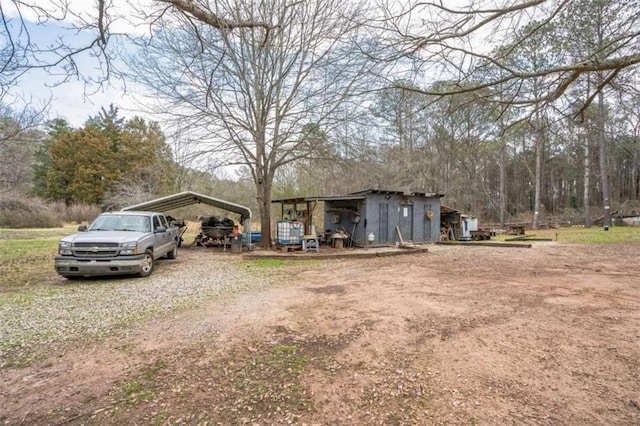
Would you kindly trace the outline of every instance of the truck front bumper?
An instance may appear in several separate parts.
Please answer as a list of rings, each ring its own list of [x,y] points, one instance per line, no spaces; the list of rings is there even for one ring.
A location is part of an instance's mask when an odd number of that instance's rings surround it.
[[[135,274],[140,273],[145,262],[145,255],[137,255],[135,256],[100,258],[83,258],[67,256],[56,256],[54,259],[54,266],[57,273],[63,276],[93,276],[112,275]]]

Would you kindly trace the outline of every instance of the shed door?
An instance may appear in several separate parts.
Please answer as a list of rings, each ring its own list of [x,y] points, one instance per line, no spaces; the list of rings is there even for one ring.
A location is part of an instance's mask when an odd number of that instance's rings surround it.
[[[426,204],[424,213],[423,218],[424,222],[423,239],[425,241],[430,241],[432,237],[431,235],[432,231],[432,227],[433,213],[431,204]],[[429,213],[430,211],[432,215],[430,219],[429,217]]]
[[[413,205],[400,205],[399,220],[399,225],[402,235],[403,240],[407,241],[413,239]]]
[[[379,206],[379,219],[378,242],[389,242],[389,237],[388,208],[388,203],[380,203]]]

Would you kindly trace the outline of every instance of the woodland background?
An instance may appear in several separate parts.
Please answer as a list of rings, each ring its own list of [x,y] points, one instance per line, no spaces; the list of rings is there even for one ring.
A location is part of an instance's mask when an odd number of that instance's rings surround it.
[[[48,221],[87,220],[101,210],[113,209],[188,189],[243,204],[260,213],[263,234],[270,229],[272,198],[343,194],[368,188],[444,193],[443,204],[480,217],[481,223],[568,221],[587,225],[608,213],[633,214],[640,212],[640,91],[637,65],[640,61],[640,6],[636,1],[597,0],[506,2],[468,1],[449,9],[441,4],[408,2],[379,3],[321,0],[292,3],[276,0],[227,2],[155,1],[131,14],[149,25],[152,34],[116,33],[108,28],[124,16],[112,3],[98,2],[91,13],[76,13],[68,4],[53,2],[52,10],[16,1],[2,4],[38,14],[42,26],[68,22],[78,32],[97,35],[85,46],[74,45],[69,37],[42,46],[29,42],[26,13],[5,21],[2,27],[0,121],[0,226],[34,226]],[[144,114],[127,116],[115,105],[88,114],[85,124],[74,129],[64,118],[47,119],[53,104],[20,106],[12,95],[34,67],[61,74],[60,84],[73,77],[99,88],[115,78],[128,79],[145,88],[137,105]],[[98,76],[85,74],[76,64],[87,53],[100,64]]]

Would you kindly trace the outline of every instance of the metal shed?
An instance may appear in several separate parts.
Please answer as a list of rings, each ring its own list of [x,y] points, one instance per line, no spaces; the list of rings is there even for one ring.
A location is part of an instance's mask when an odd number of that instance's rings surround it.
[[[179,193],[159,198],[142,203],[125,207],[121,209],[122,211],[139,210],[144,210],[164,212],[183,207],[195,204],[205,204],[219,208],[239,215],[239,222],[242,224],[244,232],[248,234],[247,243],[251,246],[251,224],[252,212],[248,207],[220,199],[189,191]]]
[[[440,209],[442,194],[414,192],[406,193],[402,191],[368,189],[344,195],[323,196],[273,200],[273,202],[282,204],[284,214],[286,205],[293,205],[292,214],[300,213],[300,217],[305,220],[305,228],[312,220],[312,206],[319,201],[324,202],[324,236],[327,240],[338,231],[348,235],[348,245],[355,246],[382,245],[391,245],[398,241],[411,241],[415,243],[437,241],[440,235]],[[307,206],[305,210],[297,211],[296,205]]]

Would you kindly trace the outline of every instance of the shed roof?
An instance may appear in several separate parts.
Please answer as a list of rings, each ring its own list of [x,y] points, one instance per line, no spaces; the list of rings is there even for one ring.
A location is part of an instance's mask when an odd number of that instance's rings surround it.
[[[313,201],[331,201],[354,200],[364,200],[368,194],[376,194],[395,195],[434,198],[443,198],[445,194],[414,192],[406,193],[402,191],[375,189],[367,189],[360,191],[354,192],[344,195],[315,196],[307,197],[289,198],[272,200],[272,203],[292,204]]]
[[[458,210],[455,209],[447,206],[441,205],[441,214],[455,214],[459,213]]]
[[[245,219],[252,217],[251,209],[245,206],[190,191],[179,193],[159,198],[142,203],[125,207],[122,209],[123,211],[134,210],[146,210],[163,212],[183,207],[194,204],[206,204],[239,214]]]
[[[394,190],[374,189],[370,188],[367,189],[351,193],[348,195],[359,195],[374,194],[397,195],[424,197],[433,198],[435,197],[440,198],[444,197],[444,194],[435,193],[415,192],[407,192]]]
[[[293,204],[298,204],[306,202],[321,201],[344,200],[363,200],[367,197],[363,194],[350,194],[346,195],[320,196],[303,197],[295,198],[290,198],[278,199],[272,200],[272,203]]]

